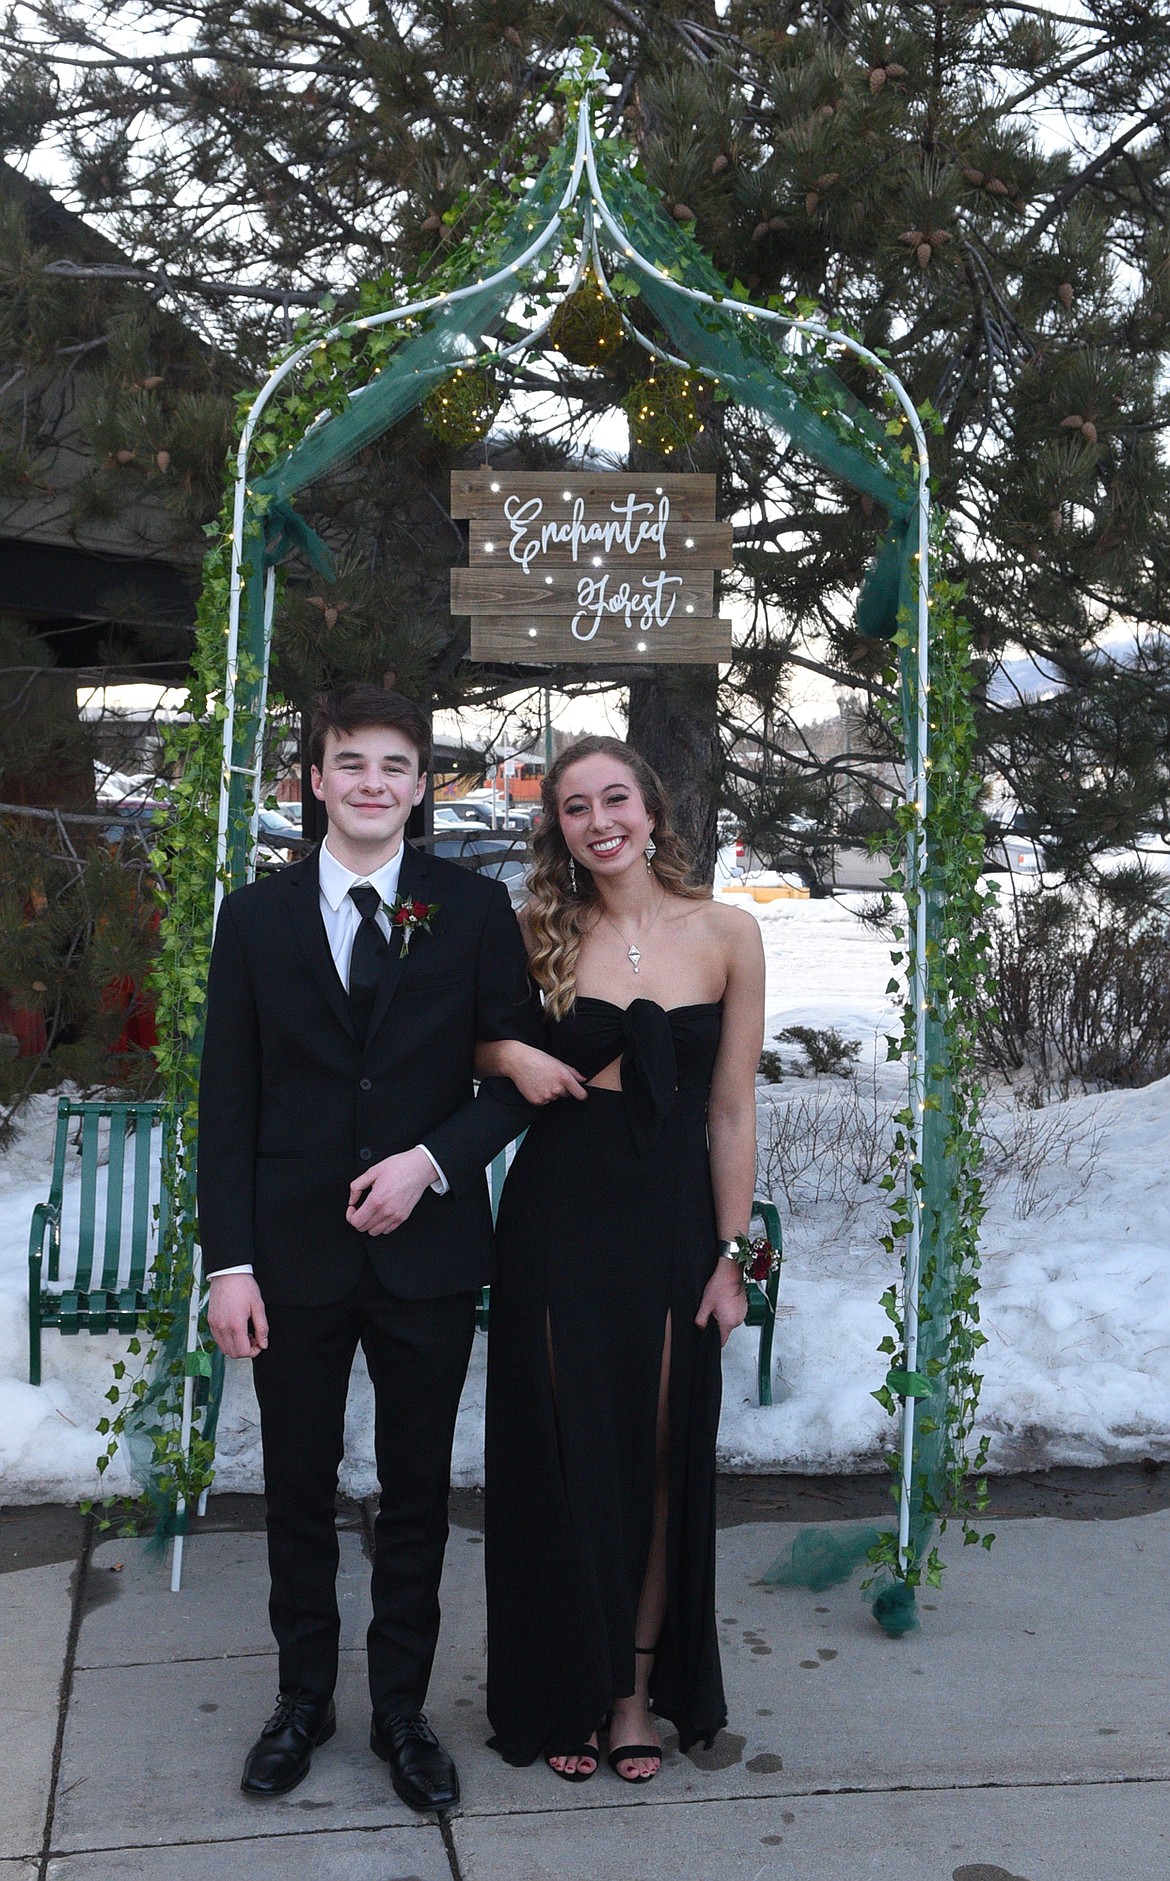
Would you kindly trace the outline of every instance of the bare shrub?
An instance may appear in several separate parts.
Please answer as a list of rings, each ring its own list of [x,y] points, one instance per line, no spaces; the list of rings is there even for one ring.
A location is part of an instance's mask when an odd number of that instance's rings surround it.
[[[1027,1088],[1036,1105],[1080,1091],[1139,1087],[1170,1074],[1170,916],[1163,894],[1132,874],[1104,881],[1075,897],[1067,890],[1040,888],[1015,895],[992,928],[992,965],[997,986],[997,1006],[983,1014],[978,1041],[984,1066]]]
[[[1055,1214],[1084,1194],[1093,1179],[1099,1157],[1102,1131],[1095,1114],[1070,1116],[1062,1105],[1042,1111],[1025,1109],[984,1118],[981,1132],[985,1147],[983,1182],[988,1194],[1010,1178],[1017,1182],[1013,1213],[1018,1219]]]
[[[759,1137],[758,1180],[769,1196],[782,1195],[790,1215],[803,1215],[824,1204],[835,1204],[850,1215],[864,1201],[866,1192],[887,1168],[892,1141],[892,1106],[879,1094],[876,1056],[869,1074],[845,1085],[823,1086],[768,1104]]]

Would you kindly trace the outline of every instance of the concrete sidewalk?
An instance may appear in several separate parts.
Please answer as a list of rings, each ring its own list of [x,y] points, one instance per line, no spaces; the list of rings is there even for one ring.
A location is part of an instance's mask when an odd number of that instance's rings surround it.
[[[1019,1506],[1061,1506],[1062,1516],[1007,1515],[992,1553],[951,1545],[944,1591],[925,1597],[920,1633],[892,1642],[875,1627],[855,1585],[819,1595],[760,1586],[760,1576],[797,1530],[774,1514],[794,1501],[752,1484],[728,1491],[720,1534],[719,1614],[732,1724],[712,1751],[682,1756],[668,1738],[661,1777],[631,1791],[603,1767],[588,1785],[564,1785],[543,1767],[512,1771],[485,1749],[482,1545],[473,1498],[457,1498],[444,1589],[444,1626],[428,1714],[459,1760],[464,1807],[445,1825],[418,1819],[398,1803],[369,1748],[362,1640],[368,1607],[365,1523],[356,1508],[341,1519],[343,1660],[337,1737],[317,1754],[309,1779],[287,1798],[257,1805],[238,1792],[239,1765],[275,1695],[275,1661],[265,1619],[264,1543],[253,1498],[222,1498],[188,1548],[184,1591],[172,1597],[165,1569],[139,1541],[96,1541],[71,1510],[34,1510],[0,1523],[0,1687],[0,1881],[218,1881],[247,1869],[248,1881],[632,1881],[674,1873],[691,1881],[1154,1881],[1170,1875],[1170,1518],[1161,1494],[1089,1501],[1073,1492],[1027,1497]],[[810,1513],[852,1500],[813,1488]]]

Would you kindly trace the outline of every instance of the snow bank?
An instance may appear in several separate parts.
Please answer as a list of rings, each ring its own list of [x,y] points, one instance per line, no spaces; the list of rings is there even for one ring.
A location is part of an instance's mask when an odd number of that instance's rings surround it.
[[[1170,1203],[1163,1174],[1170,1135],[1170,1079],[1143,1090],[1072,1100],[1043,1112],[1039,1123],[994,1110],[987,1172],[992,1194],[983,1235],[983,1326],[988,1335],[981,1420],[997,1470],[1170,1456]],[[776,1403],[764,1411],[755,1404],[755,1332],[738,1331],[727,1349],[719,1461],[736,1472],[879,1470],[892,1427],[870,1395],[885,1369],[875,1349],[887,1326],[877,1301],[894,1270],[879,1244],[882,1200],[872,1184],[818,1196],[808,1183],[794,1189],[795,1207],[781,1199],[786,1251],[776,1343]],[[38,1099],[17,1142],[0,1161],[0,1494],[6,1502],[67,1500],[97,1489],[95,1425],[121,1339],[44,1335],[44,1386],[28,1386],[25,1300],[28,1227],[33,1205],[48,1192],[55,1099]],[[899,1072],[884,1063],[884,1034],[894,1026],[887,947],[854,918],[855,900],[753,902],[736,897],[759,921],[766,948],[768,1036],[793,1023],[829,1027],[863,1042],[856,1085],[863,1105],[892,1106],[900,1093]],[[232,1364],[221,1418],[218,1487],[254,1491],[260,1484],[258,1418],[247,1365]],[[481,1481],[485,1341],[478,1336],[456,1438],[454,1480],[462,1487]],[[343,1489],[361,1494],[374,1487],[371,1391],[359,1359],[350,1399]],[[761,1117],[811,1099],[835,1102],[841,1083],[788,1077],[777,1087],[760,1086]],[[109,1487],[126,1487],[111,1471]]]

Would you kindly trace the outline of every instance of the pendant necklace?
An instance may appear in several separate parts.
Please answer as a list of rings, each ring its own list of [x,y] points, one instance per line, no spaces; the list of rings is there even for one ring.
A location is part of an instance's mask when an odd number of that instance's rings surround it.
[[[643,955],[636,942],[627,944],[627,955],[636,976],[640,970],[640,962]],[[647,929],[647,937],[654,928],[665,904],[667,897],[663,891],[657,910]],[[624,944],[627,939],[611,916],[603,909],[603,918],[607,920]]]

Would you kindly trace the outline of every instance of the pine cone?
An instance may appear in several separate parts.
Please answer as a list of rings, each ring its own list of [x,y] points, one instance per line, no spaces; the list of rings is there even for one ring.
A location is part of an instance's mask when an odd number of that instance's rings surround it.
[[[827,190],[839,181],[839,173],[831,172],[823,174],[817,178],[814,187],[819,191]]]
[[[1057,296],[1063,307],[1067,309],[1071,307],[1074,299],[1074,290],[1072,284],[1066,281],[1061,283],[1057,289]]]
[[[988,176],[986,186],[989,192],[1001,197],[1008,197],[1011,193],[1009,186],[996,176]]]
[[[438,212],[432,211],[423,221],[420,226],[422,232],[431,233],[442,229],[442,219]]]
[[[886,83],[887,74],[884,67],[874,67],[869,71],[868,80],[871,93],[876,95]]]
[[[164,474],[169,470],[171,462],[171,454],[166,449],[161,449],[156,453],[155,462],[158,470]]]
[[[715,176],[720,174],[729,167],[730,161],[729,157],[723,153],[719,153],[714,159],[710,167],[710,171],[711,175]]]
[[[141,383],[141,389],[148,391],[152,391],[164,383],[164,375],[153,375],[144,379]]]
[[[979,188],[985,184],[986,180],[985,173],[978,169],[971,167],[963,167],[962,174],[965,180],[974,187]]]
[[[925,240],[925,234],[923,230],[914,229],[903,232],[898,238],[900,242],[910,247],[916,247]]]
[[[504,29],[504,37],[517,48],[522,48],[523,44],[522,38],[518,30],[513,26],[509,26]]]
[[[808,217],[812,218],[816,213],[819,203],[819,194],[815,189],[807,192],[805,198],[805,210]]]
[[[673,206],[672,213],[674,219],[680,222],[692,222],[696,219],[693,211],[687,204],[679,202]]]
[[[759,242],[766,238],[770,231],[770,225],[768,221],[762,221],[756,225],[752,233],[752,238],[753,242]]]
[[[1057,507],[1050,511],[1048,519],[1050,529],[1053,534],[1060,534],[1063,528],[1063,514],[1061,508]]]
[[[929,266],[932,256],[932,247],[930,242],[924,240],[917,247],[915,252],[920,268],[924,269]]]
[[[1086,419],[1081,426],[1081,434],[1088,444],[1095,446],[1098,441],[1098,429],[1092,421]]]
[[[326,606],[323,611],[323,616],[324,624],[331,630],[336,625],[338,617],[338,609],[334,606]]]
[[[789,225],[787,219],[778,215],[771,218],[766,226],[770,232],[780,232],[788,228]]]
[[[1060,421],[1060,428],[1073,429],[1080,430],[1085,422],[1082,414],[1078,413],[1074,413],[1067,416]]]
[[[908,76],[907,68],[899,63],[893,62],[888,62],[885,68],[886,73],[888,77],[898,78]]]
[[[135,462],[135,455],[134,451],[127,449],[121,449],[114,454],[114,461],[121,466],[126,466]]]

